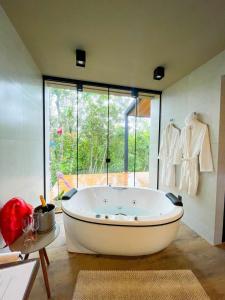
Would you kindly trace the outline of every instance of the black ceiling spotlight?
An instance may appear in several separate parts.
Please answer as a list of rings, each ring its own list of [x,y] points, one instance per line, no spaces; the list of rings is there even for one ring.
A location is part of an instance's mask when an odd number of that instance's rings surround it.
[[[154,71],[153,78],[156,80],[160,80],[164,77],[165,73],[165,68],[162,66],[158,66]]]
[[[80,49],[76,49],[76,66],[83,67],[85,67],[86,59],[86,53],[85,51]]]

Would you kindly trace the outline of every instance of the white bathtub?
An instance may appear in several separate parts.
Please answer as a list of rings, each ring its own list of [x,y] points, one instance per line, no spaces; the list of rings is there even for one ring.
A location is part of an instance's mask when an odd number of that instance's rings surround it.
[[[183,207],[174,205],[166,196],[164,192],[145,188],[100,187],[95,186],[79,190],[70,200],[62,201],[63,217],[68,251],[72,252],[130,256],[145,255],[157,252],[167,247],[176,237],[179,226],[179,222],[183,215]]]

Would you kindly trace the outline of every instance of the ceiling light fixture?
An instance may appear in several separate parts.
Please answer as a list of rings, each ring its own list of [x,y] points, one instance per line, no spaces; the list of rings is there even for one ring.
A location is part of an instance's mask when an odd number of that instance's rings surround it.
[[[85,67],[86,59],[86,53],[85,51],[80,49],[76,49],[76,66],[83,67]]]
[[[154,70],[153,77],[155,80],[160,80],[164,77],[165,73],[165,68],[163,66],[159,66]]]

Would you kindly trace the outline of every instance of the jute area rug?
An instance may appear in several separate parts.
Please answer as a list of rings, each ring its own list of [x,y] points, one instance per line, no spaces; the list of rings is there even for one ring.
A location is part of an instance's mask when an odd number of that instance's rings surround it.
[[[189,270],[162,270],[158,271],[80,271],[78,277],[73,297],[73,300],[151,300],[209,300],[209,298],[194,274]]]

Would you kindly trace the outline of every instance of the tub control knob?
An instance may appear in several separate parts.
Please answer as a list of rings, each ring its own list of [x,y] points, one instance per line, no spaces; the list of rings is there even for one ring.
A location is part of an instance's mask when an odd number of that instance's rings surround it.
[[[136,217],[135,215],[134,220],[137,221],[138,219],[137,215]]]
[[[100,214],[96,214],[96,218],[100,218],[102,216]]]
[[[106,214],[105,217],[105,219],[108,219],[109,218]]]

